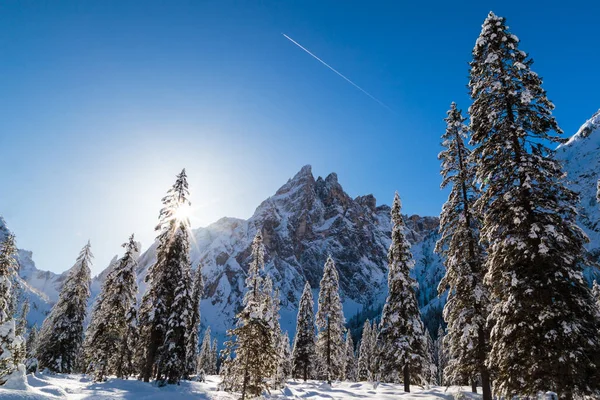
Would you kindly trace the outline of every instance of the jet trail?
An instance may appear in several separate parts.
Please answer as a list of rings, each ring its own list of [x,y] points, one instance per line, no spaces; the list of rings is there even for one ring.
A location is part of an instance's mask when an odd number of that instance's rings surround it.
[[[395,114],[396,114],[391,108],[372,95],[345,76],[324,61],[311,52],[300,44],[287,35],[283,33],[281,34],[290,41],[307,53],[324,65],[332,71],[352,85],[356,88],[388,110]]]

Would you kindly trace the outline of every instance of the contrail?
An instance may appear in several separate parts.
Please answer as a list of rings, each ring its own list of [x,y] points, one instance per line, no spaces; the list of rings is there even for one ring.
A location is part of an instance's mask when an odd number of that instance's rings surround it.
[[[388,106],[378,99],[356,84],[331,66],[311,52],[300,44],[287,35],[283,33],[281,34],[290,41],[324,65],[332,71],[352,85],[356,88],[388,110],[395,114],[395,112]]]

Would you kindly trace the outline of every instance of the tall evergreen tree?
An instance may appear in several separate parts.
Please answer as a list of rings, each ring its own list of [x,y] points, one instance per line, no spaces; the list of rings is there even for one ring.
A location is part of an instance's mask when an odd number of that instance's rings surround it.
[[[225,360],[222,370],[222,386],[225,391],[241,391],[243,400],[248,395],[253,397],[261,395],[264,390],[268,390],[270,386],[267,378],[272,377],[276,371],[277,363],[277,350],[273,338],[273,320],[268,313],[273,309],[264,305],[265,301],[270,298],[270,294],[264,292],[263,278],[261,274],[264,269],[264,247],[260,231],[258,231],[252,243],[252,260],[249,266],[246,281],[246,293],[243,299],[244,308],[237,316],[236,327],[227,332],[229,339],[225,344],[224,356]]]
[[[53,372],[68,373],[75,372],[76,364],[83,339],[83,326],[86,316],[87,304],[90,294],[90,270],[92,255],[89,241],[81,251],[74,266],[71,268],[60,292],[58,300],[44,321],[39,336],[39,343],[37,347],[37,356],[40,368],[46,368]]]
[[[178,383],[185,373],[187,352],[186,334],[190,324],[191,282],[189,252],[189,239],[190,223],[184,211],[190,204],[187,177],[184,169],[177,177],[176,182],[162,200],[163,206],[160,212],[159,223],[155,230],[159,231],[156,261],[150,268],[146,277],[147,289],[142,299],[140,310],[140,345],[142,350],[138,357],[141,362],[141,378],[147,382],[154,376],[160,384],[169,383]]]
[[[436,353],[435,354],[436,363],[437,369],[437,385],[447,385],[445,376],[444,371],[447,366],[448,362],[448,358],[446,349],[444,345],[445,335],[442,325],[440,325],[438,329],[437,338],[434,344]]]
[[[315,327],[314,302],[311,288],[308,282],[306,282],[300,301],[298,310],[296,330],[292,354],[293,370],[293,378],[301,378],[305,381],[314,377],[314,365],[316,361],[315,336]]]
[[[405,236],[405,226],[401,213],[401,201],[396,192],[391,212],[392,224],[392,241],[388,254],[388,295],[382,313],[378,337],[379,349],[381,378],[392,382],[402,376],[405,391],[410,392],[411,379],[418,384],[426,384],[429,369],[426,338],[415,293],[418,283],[408,275],[414,263],[410,249],[410,245]]]
[[[287,332],[282,332],[281,337],[279,341],[279,346],[278,355],[279,361],[277,369],[277,375],[276,379],[279,383],[280,387],[284,386],[287,379],[291,376],[292,372],[292,364],[290,342],[289,337]]]
[[[357,364],[355,355],[354,346],[353,340],[350,331],[347,331],[346,336],[345,351],[346,355],[345,362],[345,367],[344,380],[351,381],[356,381]]]
[[[464,141],[468,136],[468,129],[464,123],[466,119],[453,102],[446,118],[446,131],[442,137],[442,146],[446,148],[437,156],[441,160],[442,188],[450,186],[451,191],[447,200],[443,207],[440,219],[440,229],[441,237],[436,246],[436,252],[441,253],[445,259],[446,272],[437,289],[440,295],[448,290],[448,298],[444,308],[444,319],[448,325],[447,348],[450,360],[445,375],[448,383],[461,384],[476,380],[477,375],[481,377],[484,400],[491,400],[490,374],[485,364],[489,348],[489,331],[486,324],[486,318],[490,311],[488,290],[483,283],[485,256],[479,240],[480,221],[473,207],[478,195],[475,185],[475,165],[470,151],[465,145]]]
[[[213,341],[211,348],[211,359],[212,361],[210,365],[210,374],[218,374],[219,372],[219,362],[218,345],[216,337]]]
[[[187,369],[186,374],[188,377],[196,372],[198,368],[197,364],[199,343],[199,332],[201,320],[200,308],[200,304],[204,290],[204,284],[202,274],[202,265],[199,264],[194,275],[193,289],[190,306],[190,324],[188,328],[187,341]],[[208,373],[206,369],[204,373]]]
[[[553,106],[542,87],[542,79],[531,70],[532,59],[519,49],[519,39],[509,32],[504,19],[489,13],[473,51],[469,87],[473,103],[470,109],[472,138],[477,165],[476,177],[483,187],[483,194],[474,204],[483,218],[482,240],[489,243],[486,280],[495,299],[489,320],[494,322],[490,335],[491,348],[488,365],[495,370],[495,387],[500,395],[533,395],[540,390],[553,390],[567,400],[578,394],[597,394],[599,389],[600,342],[595,332],[599,322],[592,306],[591,293],[583,279],[581,265],[583,260],[585,235],[575,223],[577,194],[566,188],[560,162],[552,157],[553,151],[547,147],[547,143],[562,143],[561,131],[552,115]]]
[[[319,374],[321,379],[325,379],[330,385],[332,380],[342,378],[344,373],[343,369],[345,356],[344,327],[345,320],[343,313],[342,305],[339,294],[339,278],[338,273],[332,258],[328,257],[324,267],[323,275],[320,285],[320,289],[318,301],[318,310],[316,316],[316,324],[318,328],[318,332],[316,346],[316,351],[319,368]]]
[[[11,305],[15,296],[13,285],[13,281],[17,273],[18,265],[15,257],[17,250],[14,236],[10,233],[0,245],[0,385],[4,384],[9,375],[16,371],[23,360],[22,348],[24,344],[23,338],[18,333],[15,319],[10,309]]]
[[[115,375],[119,378],[125,378],[134,372],[134,367],[131,362],[134,352],[136,333],[136,302],[137,291],[136,270],[139,247],[132,234],[126,243],[122,245],[125,249],[125,254],[115,265],[111,272],[107,276],[92,309],[92,314],[83,345],[84,366],[87,372],[93,374],[95,381],[104,381],[108,375]]]
[[[594,279],[593,283],[592,292],[593,298],[597,307],[597,311],[600,313],[600,285]]]
[[[206,330],[201,346],[197,364],[197,372],[199,375],[201,371],[205,374],[212,374],[212,359],[211,336],[211,330],[209,325]]]
[[[360,344],[358,366],[358,380],[367,380],[371,381],[374,380],[373,368],[372,367],[374,363],[376,349],[375,344],[373,328],[371,322],[367,319],[363,325],[362,336]]]

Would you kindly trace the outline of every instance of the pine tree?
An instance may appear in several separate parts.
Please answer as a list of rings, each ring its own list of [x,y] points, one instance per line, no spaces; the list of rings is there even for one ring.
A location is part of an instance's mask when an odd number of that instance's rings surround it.
[[[269,300],[270,295],[264,292],[263,278],[260,276],[264,269],[264,247],[260,231],[258,231],[252,243],[252,260],[249,266],[246,281],[246,293],[243,299],[244,308],[237,316],[236,327],[227,332],[229,339],[225,344],[226,348],[223,353],[225,359],[222,370],[222,388],[227,391],[241,391],[243,400],[248,395],[252,397],[259,396],[264,390],[268,390],[270,386],[267,378],[275,375],[277,364],[277,350],[273,338],[273,319],[271,315],[267,315],[272,308],[265,305],[265,301]]]
[[[597,307],[597,310],[599,314],[600,312],[600,286],[595,280],[593,281],[592,294],[593,298]]]
[[[197,372],[199,375],[201,371],[205,374],[213,374],[212,367],[212,359],[211,336],[211,331],[210,327],[207,327],[201,346],[200,351],[198,357],[197,368]]]
[[[212,361],[210,365],[210,374],[214,375],[219,373],[219,362],[218,345],[216,337],[213,341],[211,348],[211,359]]]
[[[119,378],[125,378],[134,372],[134,367],[131,362],[134,352],[136,333],[136,302],[137,291],[136,270],[139,247],[132,234],[127,242],[123,244],[126,253],[116,264],[103,283],[102,288],[94,304],[90,323],[87,329],[83,347],[84,366],[87,372],[92,374],[96,381],[104,381],[108,375],[115,375]]]
[[[316,324],[318,328],[316,347],[316,351],[319,368],[319,374],[321,379],[325,379],[330,385],[332,380],[343,378],[343,362],[345,357],[344,326],[345,321],[339,294],[339,278],[338,273],[332,258],[328,257],[324,267],[323,276],[321,281],[318,302],[318,310],[316,316]]]
[[[436,354],[436,350],[434,342],[431,334],[427,328],[426,331],[427,348],[428,360],[428,371],[429,373],[427,379],[427,383],[430,384],[435,383],[437,379],[437,373]]]
[[[24,345],[24,340],[18,333],[16,323],[10,308],[15,296],[13,285],[12,283],[17,273],[18,267],[15,257],[17,250],[14,235],[8,234],[0,245],[0,385],[4,384],[7,378],[16,371],[25,368],[20,365],[23,361],[22,349]]]
[[[445,375],[448,383],[461,384],[475,380],[478,374],[481,378],[484,400],[491,400],[490,375],[485,363],[489,348],[489,331],[486,325],[486,318],[490,311],[488,290],[483,283],[485,256],[479,240],[480,221],[474,210],[474,203],[478,197],[478,192],[475,186],[475,165],[469,149],[465,146],[464,141],[468,136],[468,128],[463,124],[467,120],[453,102],[445,120],[447,125],[442,144],[445,148],[438,157],[441,161],[443,181],[440,188],[451,187],[450,195],[443,207],[440,219],[440,229],[441,237],[436,246],[436,251],[445,257],[446,272],[437,289],[440,295],[448,290],[448,295],[443,314],[448,327],[447,348],[450,359]]]
[[[345,353],[346,353],[345,364],[345,369],[344,380],[351,381],[356,381],[356,370],[357,368],[355,355],[354,350],[354,345],[351,333],[349,330],[346,334]]]
[[[444,371],[447,366],[448,362],[448,358],[444,343],[445,339],[445,332],[441,324],[438,329],[438,336],[435,342],[435,355],[437,370],[437,385],[445,385],[447,384],[445,376]]]
[[[68,373],[75,372],[76,365],[83,339],[83,326],[86,315],[87,304],[90,294],[90,270],[92,255],[89,241],[83,248],[76,261],[75,265],[71,268],[60,292],[58,300],[43,323],[39,336],[39,343],[37,347],[37,356],[41,370],[45,368],[53,372]]]
[[[32,373],[37,371],[38,363],[36,356],[36,352],[38,340],[38,330],[37,325],[34,325],[29,331],[26,342],[26,358],[25,365],[27,373]]]
[[[428,358],[424,328],[422,323],[415,293],[418,283],[408,274],[414,264],[409,244],[404,233],[405,226],[401,213],[401,201],[396,192],[391,212],[393,226],[392,231],[392,241],[388,254],[388,295],[382,313],[378,337],[381,378],[390,381],[394,381],[403,376],[404,390],[410,392],[411,380],[421,385],[426,383],[428,374]]]
[[[291,351],[289,337],[287,332],[282,332],[281,337],[279,341],[279,348],[278,355],[279,361],[277,369],[277,376],[276,381],[278,381],[280,386],[283,387],[287,379],[291,376],[292,372],[292,366]]]
[[[194,275],[193,291],[191,297],[190,324],[188,328],[187,341],[187,370],[186,374],[188,378],[197,371],[198,367],[197,365],[199,342],[199,332],[201,320],[200,305],[204,288],[204,284],[202,274],[202,265],[199,264]]]
[[[184,212],[190,204],[187,177],[184,169],[177,177],[176,182],[162,200],[163,205],[156,230],[159,231],[156,261],[150,268],[146,277],[147,289],[142,299],[139,321],[140,352],[137,357],[142,379],[147,382],[153,377],[161,384],[167,383],[171,384],[178,383],[186,371],[187,352],[186,334],[190,324],[191,282],[189,252],[189,239],[190,223]]]
[[[314,302],[310,285],[306,282],[300,301],[298,310],[296,330],[292,354],[293,374],[293,378],[301,378],[305,381],[314,378],[314,372],[313,368],[316,361],[315,336],[315,327]]]
[[[362,338],[360,344],[359,356],[358,365],[358,380],[362,381],[367,380],[372,380],[372,373],[371,367],[374,356],[374,350],[372,336],[372,329],[371,322],[367,319],[363,326],[362,334]]]
[[[490,337],[491,349],[487,364],[495,370],[495,386],[499,395],[533,395],[540,390],[552,390],[568,400],[575,395],[597,393],[599,384],[600,344],[595,329],[600,323],[593,310],[590,291],[583,279],[581,265],[583,260],[585,235],[575,223],[577,195],[566,187],[560,164],[546,144],[565,142],[558,135],[562,133],[551,113],[554,107],[541,87],[542,79],[531,70],[532,60],[519,47],[519,39],[509,32],[504,19],[489,13],[473,51],[469,87],[473,103],[470,109],[473,153],[477,160],[476,177],[482,186],[483,194],[475,203],[476,210],[482,215],[482,240],[489,244],[485,278],[495,302],[488,320],[494,322]]]

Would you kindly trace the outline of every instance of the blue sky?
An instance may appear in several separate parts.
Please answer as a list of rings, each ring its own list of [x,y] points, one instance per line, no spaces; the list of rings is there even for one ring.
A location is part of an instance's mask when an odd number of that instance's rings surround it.
[[[555,116],[567,134],[571,134],[597,110],[600,90],[597,16],[600,8],[594,1],[565,3],[559,8],[546,1],[451,2],[281,1],[276,2],[182,1],[106,1],[2,1],[0,7],[0,213],[17,236],[19,246],[32,250],[39,268],[60,272],[70,267],[88,238],[96,255],[95,274],[103,268],[133,231],[146,247],[153,238],[161,199],[183,166],[188,172],[195,211],[193,226],[205,226],[223,216],[249,218],[255,207],[306,164],[312,164],[315,176],[337,171],[341,183],[351,196],[373,193],[380,203],[390,203],[395,189],[400,192],[406,213],[437,215],[447,195],[439,190],[439,137],[443,133],[445,112],[453,100],[466,110],[469,104],[466,88],[470,53],[488,11],[507,17],[509,26],[535,61],[534,70],[544,77],[545,87],[556,106]],[[395,111],[390,112],[326,68],[283,37],[286,33]]]

